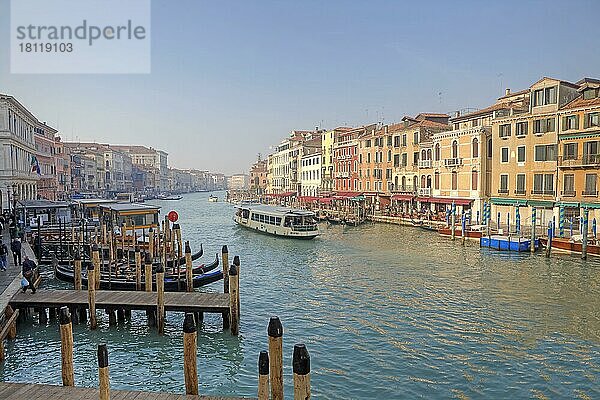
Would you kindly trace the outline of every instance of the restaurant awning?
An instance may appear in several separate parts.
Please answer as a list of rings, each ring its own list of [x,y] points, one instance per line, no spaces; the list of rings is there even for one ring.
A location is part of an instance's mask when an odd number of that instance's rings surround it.
[[[324,198],[319,198],[318,202],[325,204],[329,204],[331,203],[333,199],[331,197],[328,197]]]
[[[527,205],[534,207],[550,208],[554,207],[554,201],[542,200],[527,200]]]
[[[392,194],[391,200],[403,200],[408,201],[413,199],[414,197],[414,195],[410,194],[394,194],[393,196]]]
[[[559,202],[555,204],[558,206],[568,208],[579,208],[579,203],[577,202]]]
[[[583,208],[594,209],[600,209],[600,203],[581,203],[581,207]]]
[[[319,197],[311,196],[302,196],[297,199],[301,202],[314,202],[319,200]]]
[[[491,198],[490,201],[493,204],[498,205],[502,205],[523,206],[527,205],[527,201],[523,199],[500,198]]]
[[[278,193],[266,194],[265,197],[288,197],[295,196],[296,194],[296,192],[286,192],[282,193]]]
[[[358,196],[362,194],[359,192],[337,192],[334,196],[333,198],[337,200],[340,200],[353,198]]]
[[[417,200],[421,202],[426,202],[440,204],[450,204],[454,203],[456,205],[470,205],[473,200],[471,199],[451,198],[429,197],[418,197]]]

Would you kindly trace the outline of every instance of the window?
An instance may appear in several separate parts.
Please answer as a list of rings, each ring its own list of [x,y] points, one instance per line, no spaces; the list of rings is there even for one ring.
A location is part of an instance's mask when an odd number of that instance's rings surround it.
[[[523,136],[527,135],[528,127],[528,122],[524,121],[526,122],[520,122],[516,123],[516,136]]]
[[[391,162],[392,160],[392,151],[390,150],[388,150],[387,157],[387,162]]]
[[[455,139],[452,143],[452,158],[458,158],[458,143]]]
[[[398,154],[394,154],[393,161],[394,159],[393,163],[394,167],[399,167],[400,165],[400,155]]]
[[[585,189],[583,193],[583,195],[593,196],[597,196],[596,186],[597,180],[597,174],[586,174],[585,185]]]
[[[437,161],[441,160],[440,159],[440,144],[438,143],[435,144],[434,153],[434,159]]]
[[[413,165],[417,165],[418,164],[419,156],[419,152],[414,152],[413,155]]]
[[[394,147],[400,147],[400,136],[394,136]]]
[[[403,134],[402,137],[402,146],[405,147],[407,146],[407,134]]]
[[[472,144],[472,156],[473,158],[477,158],[479,155],[479,143],[477,138],[474,138]]]
[[[359,154],[359,163],[363,164],[362,163],[362,154]]]
[[[367,140],[366,143],[365,147],[369,148],[370,146],[371,148],[371,140]]]
[[[390,147],[392,146],[392,136],[387,136],[387,146]]]
[[[589,113],[585,115],[585,121],[584,128],[595,127],[596,127],[600,126],[600,113],[596,112],[594,113]]]
[[[524,174],[517,174],[516,177],[516,194],[520,194],[524,195],[526,192],[526,188],[525,184],[526,180],[526,175]]]
[[[439,190],[440,178],[440,174],[439,172],[435,172],[434,177],[434,188],[437,190]]]
[[[476,171],[472,171],[472,174],[471,179],[472,177],[471,185],[471,189],[473,190],[477,190],[478,188],[478,172]]]
[[[501,149],[501,163],[508,163],[509,159],[509,149],[508,147],[504,147],[502,148]]]
[[[511,136],[511,125],[509,124],[504,124],[499,126],[499,137],[502,138]]]
[[[535,161],[556,161],[556,145],[535,145]]]
[[[401,165],[402,167],[406,167],[407,165],[407,153],[402,153],[401,158],[402,156],[402,161]]]
[[[551,104],[556,104],[557,100],[557,87],[553,86],[548,88],[536,90],[534,91],[533,102],[534,102],[533,106],[539,106]]]
[[[526,147],[524,146],[518,146],[517,149],[517,162],[520,163],[524,163],[525,161],[525,151]]]
[[[572,174],[565,174],[563,178],[563,191],[562,195],[565,196],[575,196],[574,181],[574,175]]]
[[[392,169],[388,168],[387,170],[386,168],[386,179],[388,179],[388,180],[392,179]]]
[[[490,158],[493,156],[493,151],[492,140],[490,137],[487,142],[487,157]]]
[[[563,159],[566,160],[575,160],[577,159],[578,151],[578,143],[574,142],[576,143],[565,143],[563,146]]]
[[[579,127],[579,119],[578,115],[570,115],[572,116],[567,116],[563,117],[563,124],[562,128],[564,131],[574,129],[578,129]]]
[[[367,163],[370,163],[371,161],[371,153],[367,153]]]
[[[586,89],[583,93],[583,98],[587,100],[593,99],[599,96],[598,95],[599,90],[597,89]]]
[[[553,194],[554,190],[553,182],[554,176],[553,174],[534,174],[534,183],[533,194],[544,194],[548,195]]]
[[[419,142],[419,132],[414,132],[413,135],[413,144],[418,144]]]
[[[538,106],[543,105],[544,101],[544,96],[543,89],[539,89],[541,90],[536,90],[534,91],[533,102],[533,106]]]
[[[554,132],[555,130],[555,119],[553,118],[548,118],[544,119],[534,120],[534,134],[538,134],[548,132]]]
[[[454,171],[452,173],[452,190],[457,190],[457,173],[458,172]]]
[[[474,119],[471,124],[473,126],[471,127],[475,127],[479,126],[479,121],[481,120],[477,119]]]
[[[499,193],[508,193],[508,175],[506,174],[501,174],[500,177],[500,184]]]

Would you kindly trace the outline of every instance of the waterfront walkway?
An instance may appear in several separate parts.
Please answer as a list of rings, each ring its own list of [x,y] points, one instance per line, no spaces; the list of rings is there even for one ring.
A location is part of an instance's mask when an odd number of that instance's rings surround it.
[[[11,298],[20,290],[21,270],[21,266],[14,265],[12,253],[10,249],[10,237],[7,228],[2,235],[3,244],[4,242],[8,249],[7,259],[8,263],[7,267],[7,271],[0,271],[0,314],[2,314],[4,310],[9,303]],[[32,260],[36,261],[34,253],[28,243],[22,241],[22,252],[23,258],[26,254]]]
[[[4,400],[38,399],[51,400],[70,400],[91,399],[98,398],[98,388],[69,387],[49,385],[0,382],[0,398]],[[114,390],[110,390],[110,398],[113,400],[138,399],[149,400],[210,400],[235,400],[249,399],[251,398],[233,397],[220,397],[161,393],[132,391]]]

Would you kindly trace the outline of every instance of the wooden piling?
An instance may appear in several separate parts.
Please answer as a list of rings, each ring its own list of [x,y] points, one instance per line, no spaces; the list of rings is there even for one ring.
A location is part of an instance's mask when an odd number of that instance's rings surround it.
[[[158,264],[156,271],[156,276],[157,298],[157,320],[158,332],[160,335],[164,334],[165,315],[164,304],[164,269],[162,264]]]
[[[74,261],[74,289],[77,290],[82,290],[82,280],[81,273],[82,271],[81,258],[79,254],[80,253],[76,253]]]
[[[191,252],[191,247],[190,249],[189,241],[185,241],[185,254],[186,274],[186,278],[187,292],[191,292],[194,291],[193,284],[193,268]]]
[[[270,318],[268,326],[269,367],[271,391],[271,396],[273,400],[284,400],[283,379],[283,359],[282,354],[283,348],[282,344],[283,328],[278,316],[274,316]]]
[[[149,253],[146,253],[145,262],[145,291],[147,292],[151,292],[152,290],[152,260]]]
[[[48,316],[46,312],[46,308],[42,307],[43,308],[38,308],[38,313],[39,323],[42,324],[46,324],[48,321]]]
[[[148,231],[148,236],[149,240],[148,245],[148,251],[152,260],[154,257],[154,231],[152,227],[150,227]]]
[[[135,267],[136,285],[136,289],[137,291],[141,291],[141,255],[139,247],[136,244],[135,251]]]
[[[95,268],[94,264],[90,264],[87,271],[88,285],[88,303],[89,313],[90,329],[96,329],[97,327],[96,311],[95,304],[95,292],[96,288],[95,283]]]
[[[73,337],[71,317],[68,307],[65,306],[60,309],[59,319],[60,325],[61,347],[62,378],[63,386],[74,386],[73,352]]]
[[[451,208],[451,240],[455,241],[455,235],[456,235],[455,231],[456,213],[455,203],[453,201]]]
[[[258,367],[259,371],[258,382],[258,400],[269,400],[269,357],[267,351],[261,351],[259,356]]]
[[[552,221],[550,221],[549,224],[548,231],[547,236],[548,234],[548,239],[546,245],[545,255],[548,259],[550,257],[551,253],[552,241],[553,237]]]
[[[294,393],[294,400],[307,400],[311,398],[310,383],[310,357],[305,345],[303,344],[297,344],[294,346],[293,357],[293,371]]]
[[[186,313],[183,325],[184,363],[184,377],[185,381],[186,395],[198,395],[198,383],[197,360],[197,336],[196,325],[193,313]]]
[[[233,264],[236,265],[237,269],[237,279],[236,277],[237,283],[237,302],[238,320],[239,320],[241,313],[240,289],[239,282],[239,278],[241,274],[241,267],[240,260],[239,256],[234,256]]]
[[[109,326],[115,326],[117,322],[116,314],[115,309],[110,308],[112,309],[107,309],[106,312],[108,314],[109,320]]]
[[[229,267],[228,258],[228,249],[227,245],[223,245],[222,248],[222,265],[223,273],[224,289],[224,293],[229,293],[229,282],[228,271]]]
[[[530,252],[533,253],[535,252],[535,245],[536,231],[535,233],[536,227],[536,208],[532,206],[532,210],[531,215],[532,215],[531,220],[532,224],[531,237]]]
[[[231,334],[237,336],[239,333],[239,299],[238,295],[239,289],[239,278],[237,266],[234,264],[232,264],[229,270],[230,290],[230,314],[229,312]]]
[[[101,267],[98,247],[95,243],[92,247],[92,253],[93,263],[95,267],[94,271],[95,277],[95,289],[98,290],[100,289],[100,279],[101,275],[100,272]],[[89,283],[89,275],[88,277],[88,285]]]
[[[588,241],[588,237],[589,215],[589,209],[585,208],[584,211],[584,221],[582,231],[582,252],[581,257],[583,260],[587,259]]]
[[[122,308],[118,308],[117,311],[117,319],[118,323],[122,323],[121,324],[125,322],[125,310]]]
[[[12,340],[16,338],[16,332],[17,334],[16,327],[16,321],[11,324],[7,333],[7,338]],[[6,321],[9,321],[15,312],[11,306],[7,305],[4,312]]]
[[[108,354],[106,344],[100,344],[97,351],[98,357],[99,388],[99,400],[110,400],[110,390],[109,371]]]

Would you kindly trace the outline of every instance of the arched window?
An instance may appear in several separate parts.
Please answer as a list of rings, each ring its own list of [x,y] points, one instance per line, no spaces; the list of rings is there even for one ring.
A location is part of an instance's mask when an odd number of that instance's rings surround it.
[[[426,184],[426,177],[427,176],[423,175],[421,177],[421,187],[423,188],[427,187]]]
[[[452,183],[451,190],[457,190],[457,173],[458,172],[454,171],[452,173]]]
[[[458,158],[458,143],[455,139],[452,143],[452,158]]]
[[[418,176],[415,175],[413,178],[413,190],[419,189],[418,188]]]
[[[436,171],[434,175],[434,188],[437,190],[439,190],[440,186],[440,173]]]
[[[440,144],[436,142],[434,152],[435,161],[439,161],[440,159]]]
[[[402,176],[402,181],[401,179],[402,185],[401,183],[402,190],[406,190],[406,177],[404,176]]]
[[[472,144],[472,157],[475,158],[479,157],[479,143],[477,138],[474,138]]]
[[[394,179],[394,189],[396,189],[397,191],[398,185],[398,176],[395,176]]]
[[[477,190],[478,188],[478,172],[475,170],[473,170],[472,173],[472,190]]]
[[[432,185],[431,179],[431,175],[428,175],[427,178],[426,186],[427,188],[431,188],[431,183]]]
[[[426,160],[426,151],[424,148],[421,152],[421,160]]]
[[[430,160],[431,160],[432,154],[432,153],[431,149],[427,149],[427,158],[425,159]]]
[[[492,157],[493,152],[492,145],[492,141],[491,136],[488,140],[487,145],[487,157],[490,158]]]

